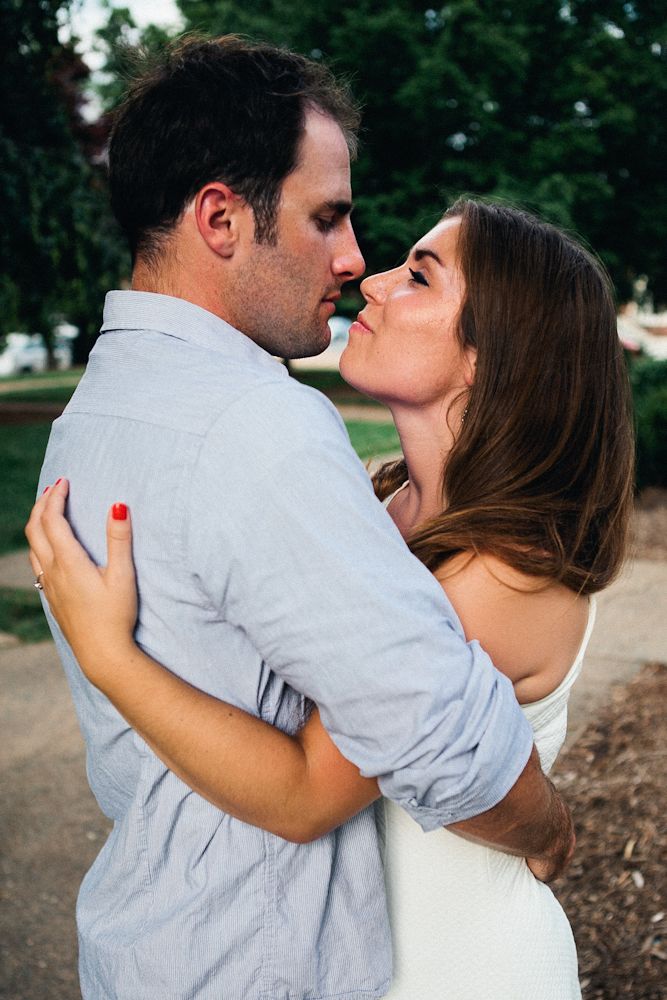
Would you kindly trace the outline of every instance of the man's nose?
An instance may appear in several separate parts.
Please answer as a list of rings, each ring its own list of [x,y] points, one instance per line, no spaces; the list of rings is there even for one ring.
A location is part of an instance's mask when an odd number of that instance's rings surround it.
[[[337,251],[333,266],[334,273],[344,278],[345,281],[356,279],[364,273],[365,267],[365,262],[359,247],[352,225],[350,223],[344,233]]]

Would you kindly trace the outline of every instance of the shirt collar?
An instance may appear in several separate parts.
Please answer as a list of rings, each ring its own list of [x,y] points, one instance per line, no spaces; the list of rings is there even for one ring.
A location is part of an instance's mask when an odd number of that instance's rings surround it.
[[[161,333],[207,349],[220,352],[239,360],[256,364],[277,366],[276,359],[247,336],[211,312],[184,299],[156,293],[128,290],[108,292],[106,296],[101,334],[122,330],[148,330]]]

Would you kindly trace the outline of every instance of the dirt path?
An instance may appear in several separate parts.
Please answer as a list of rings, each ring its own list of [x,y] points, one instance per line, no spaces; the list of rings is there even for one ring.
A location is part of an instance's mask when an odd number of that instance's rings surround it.
[[[4,694],[0,707],[0,770],[3,790],[0,817],[0,871],[1,883],[0,930],[0,999],[5,1000],[75,1000],[79,998],[74,913],[78,886],[105,839],[110,825],[100,812],[87,785],[82,741],[65,678],[52,643],[47,642],[0,652],[0,682]]]
[[[0,426],[33,424],[51,422],[59,417],[64,409],[65,403],[43,402],[28,403],[20,401],[3,401],[0,397]]]

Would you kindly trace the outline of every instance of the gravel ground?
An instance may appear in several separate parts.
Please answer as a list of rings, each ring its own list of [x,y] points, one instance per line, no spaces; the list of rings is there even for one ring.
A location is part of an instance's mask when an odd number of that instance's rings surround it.
[[[667,788],[665,763],[667,758],[667,665],[648,664],[628,686],[615,689],[612,701],[599,718],[559,761],[553,778],[574,812],[578,841],[573,865],[554,888],[571,921],[579,952],[580,974],[584,1000],[665,1000],[667,994]]]

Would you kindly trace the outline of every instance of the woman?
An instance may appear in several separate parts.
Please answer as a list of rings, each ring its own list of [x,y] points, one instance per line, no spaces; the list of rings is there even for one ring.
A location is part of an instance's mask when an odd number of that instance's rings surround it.
[[[456,204],[410,253],[406,264],[362,282],[366,306],[352,327],[340,370],[349,383],[392,408],[405,459],[379,470],[375,488],[413,552],[435,573],[458,613],[468,638],[478,639],[509,678],[532,723],[544,768],[549,770],[564,738],[567,696],[579,670],[594,618],[593,594],[609,584],[622,562],[632,493],[632,442],[628,388],[610,289],[600,266],[583,250],[560,232],[515,209],[465,200]],[[74,540],[64,520],[52,516],[63,505],[68,484],[61,482],[36,504],[28,531],[34,569],[86,675],[107,695],[168,766],[197,791],[230,814],[292,840],[312,840],[347,819],[379,796],[376,780],[361,778],[330,741],[315,711],[294,738],[192,688],[146,656],[132,642],[136,603],[127,511],[117,504],[109,523],[109,566],[97,571]],[[566,918],[549,889],[533,877],[525,862],[442,830],[427,837],[391,802],[387,809],[387,877],[396,950],[395,1000],[418,997],[509,1000],[573,1000],[579,995],[574,944]],[[40,519],[49,507],[48,538]]]

